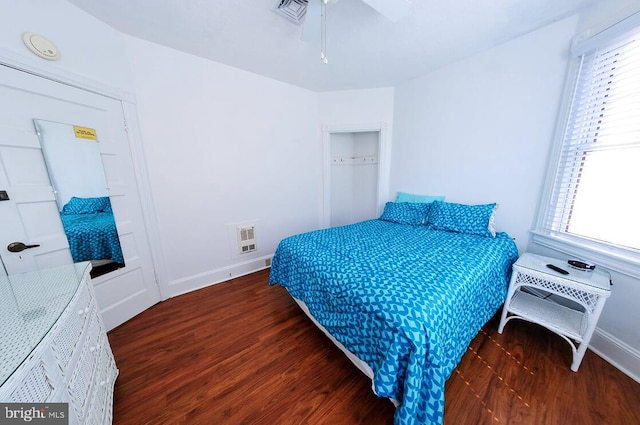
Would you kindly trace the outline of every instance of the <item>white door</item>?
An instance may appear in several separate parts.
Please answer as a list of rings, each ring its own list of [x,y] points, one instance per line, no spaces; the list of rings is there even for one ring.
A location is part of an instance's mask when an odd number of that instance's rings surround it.
[[[64,264],[71,264],[72,260],[57,208],[54,195],[35,130],[28,130],[8,126],[4,113],[0,113],[0,189],[5,191],[9,199],[0,202],[0,254],[6,273],[12,274]],[[8,245],[13,242],[22,242],[28,245],[40,245],[21,252],[8,252]],[[4,108],[5,87],[0,87],[0,96]]]
[[[100,141],[100,153],[124,259],[125,267],[93,279],[96,294],[107,329],[115,327],[159,301],[160,297],[147,236],[124,121],[121,101],[57,83],[0,65],[0,191],[6,191],[9,200],[0,200],[0,257],[7,273],[12,274],[72,263],[72,259],[37,134],[32,119],[46,120],[95,129]],[[10,252],[7,248],[11,242],[22,242],[28,245],[40,245],[20,252]]]

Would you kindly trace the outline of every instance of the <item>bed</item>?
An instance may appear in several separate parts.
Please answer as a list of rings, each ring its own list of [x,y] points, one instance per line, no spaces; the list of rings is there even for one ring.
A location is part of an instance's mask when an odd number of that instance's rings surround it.
[[[286,238],[279,243],[272,261],[269,283],[282,285],[321,328],[351,354],[351,360],[362,363],[360,367],[372,377],[372,389],[379,396],[392,399],[396,403],[395,425],[441,424],[443,420],[445,383],[459,362],[473,338],[504,302],[512,264],[519,255],[511,236],[492,229],[495,204],[472,206],[436,201],[430,204],[388,203],[381,218],[344,226],[310,232]]]
[[[84,198],[73,197],[64,206],[60,214],[74,262],[94,260],[110,260],[118,264],[125,264],[118,236],[114,217],[108,197]]]

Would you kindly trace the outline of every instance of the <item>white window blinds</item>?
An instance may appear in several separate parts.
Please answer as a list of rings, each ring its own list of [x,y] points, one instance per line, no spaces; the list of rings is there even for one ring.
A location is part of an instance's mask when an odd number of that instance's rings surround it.
[[[577,79],[566,126],[551,198],[542,222],[543,230],[636,250],[640,249],[640,27],[620,37],[601,43],[598,48],[582,54]]]

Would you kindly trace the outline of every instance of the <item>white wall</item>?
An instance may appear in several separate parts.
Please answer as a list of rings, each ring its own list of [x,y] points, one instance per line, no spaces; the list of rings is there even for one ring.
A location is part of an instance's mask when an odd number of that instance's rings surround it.
[[[0,28],[0,57],[10,58],[14,63],[22,63],[46,70],[51,76],[61,72],[77,77],[77,81],[89,80],[105,85],[107,89],[132,90],[122,34],[64,0],[0,0],[1,21]],[[56,61],[50,61],[37,57],[24,46],[21,36],[26,31],[39,33],[50,39],[60,50],[60,58]]]
[[[167,276],[168,294],[176,294],[255,270],[264,265],[264,257],[272,254],[280,240],[286,236],[320,227],[322,215],[322,158],[321,123],[334,125],[393,122],[393,89],[357,90],[319,94],[127,36],[126,44],[136,91],[141,131],[151,182]],[[233,223],[256,223],[258,252],[240,256],[235,253]]]
[[[592,7],[585,10],[580,16],[578,28],[578,34],[587,36],[595,34],[623,19],[635,13],[640,12],[640,2],[637,0],[607,0],[596,2]]]
[[[394,135],[391,170],[391,192],[402,191],[422,194],[445,195],[447,201],[474,204],[498,202],[500,206],[496,216],[496,228],[514,236],[521,252],[526,248],[529,230],[534,220],[567,68],[567,56],[571,38],[575,32],[577,18],[573,17],[554,24],[545,28],[398,86],[395,95]]]
[[[631,277],[611,270],[613,285],[611,296],[607,301],[596,330],[590,344],[590,348],[640,383],[640,315],[640,310],[637,306],[640,299],[640,280]],[[578,31],[579,36],[588,36],[597,33],[634,13],[640,13],[640,3],[636,0],[609,0],[605,2],[600,2],[580,16]],[[567,254],[543,247],[531,242],[526,249],[532,252],[563,259],[571,258]]]
[[[530,242],[528,231],[533,227],[545,178],[569,61],[569,46],[574,35],[610,24],[624,16],[624,11],[637,10],[638,4],[629,9],[627,0],[615,0],[616,6],[604,11],[601,7],[580,17],[571,17],[415,80],[396,87],[391,191],[400,190],[426,194],[444,194],[450,202],[474,203],[497,202],[501,204],[497,217],[497,228],[516,237],[520,252],[529,251],[564,259],[567,255],[546,249]],[[606,304],[590,346],[596,352],[640,382],[640,310],[637,306],[640,295],[640,281],[613,271],[613,292]]]
[[[136,91],[140,124],[162,244],[170,294],[177,294],[264,267],[264,256],[272,254],[281,239],[292,234],[315,229],[320,226],[322,155],[317,95],[312,92],[128,36],[126,40]],[[258,252],[237,256],[232,223],[256,223]]]
[[[321,124],[330,126],[384,123],[390,128],[393,126],[394,106],[394,88],[379,88],[377,89],[355,90],[324,92],[318,94],[318,98]]]

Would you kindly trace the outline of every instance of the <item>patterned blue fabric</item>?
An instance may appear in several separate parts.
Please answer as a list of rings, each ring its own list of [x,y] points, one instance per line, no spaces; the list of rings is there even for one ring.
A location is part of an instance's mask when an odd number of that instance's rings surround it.
[[[505,299],[512,264],[518,256],[516,245],[506,233],[499,233],[495,239],[429,229],[425,226],[409,226],[378,220],[370,220],[350,225],[306,233],[286,238],[280,242],[273,258],[269,283],[285,286],[292,296],[305,301],[312,315],[344,346],[371,367],[374,373],[373,386],[377,395],[399,400],[395,414],[395,425],[441,424],[443,420],[445,383],[478,331],[495,313]]]
[[[429,209],[426,220],[429,226],[435,229],[452,231],[461,233],[465,233],[488,237],[494,237],[495,234],[492,227],[493,221],[493,216],[496,204],[471,205],[434,201]]]
[[[60,214],[91,214],[101,212],[111,212],[111,208],[110,199],[107,197],[98,197],[84,198],[72,197],[64,206]]]
[[[92,214],[61,214],[62,223],[67,237],[74,262],[105,259],[110,259],[119,264],[124,264],[124,260],[118,237],[113,213],[109,212],[100,212]]]
[[[401,224],[418,225],[422,225],[429,209],[429,203],[387,202],[384,209],[383,213],[380,218],[382,220]]]
[[[434,201],[445,201],[445,196],[420,195],[402,192],[398,192],[396,197],[395,202],[400,202],[423,203],[430,203]]]

